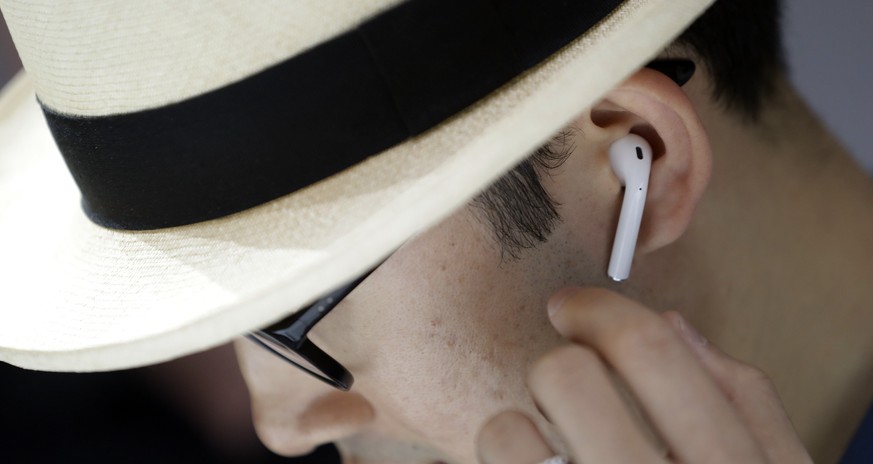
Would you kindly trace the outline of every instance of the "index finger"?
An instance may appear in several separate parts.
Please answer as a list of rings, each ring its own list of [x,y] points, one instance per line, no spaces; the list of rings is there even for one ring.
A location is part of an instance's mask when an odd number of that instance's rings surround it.
[[[654,312],[629,299],[603,289],[565,289],[554,296],[549,305],[551,322],[561,334],[571,340],[588,346],[597,351],[624,379],[653,424],[660,432],[674,455],[684,462],[763,462],[764,455],[736,412],[672,327]]]

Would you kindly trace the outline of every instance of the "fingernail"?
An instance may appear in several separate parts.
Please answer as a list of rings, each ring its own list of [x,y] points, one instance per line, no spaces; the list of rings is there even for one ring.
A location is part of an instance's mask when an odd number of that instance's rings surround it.
[[[693,345],[700,346],[704,346],[708,343],[707,339],[696,330],[682,315],[677,313],[680,327],[680,331],[688,342]]]
[[[565,300],[570,296],[575,293],[576,293],[577,289],[572,287],[567,287],[560,290],[556,293],[552,295],[547,304],[548,311],[549,317],[553,316],[560,308]]]

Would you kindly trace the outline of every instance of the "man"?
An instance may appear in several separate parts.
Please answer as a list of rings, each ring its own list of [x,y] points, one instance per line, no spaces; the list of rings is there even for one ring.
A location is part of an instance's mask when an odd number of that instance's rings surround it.
[[[654,425],[660,448],[685,461],[701,452],[676,437],[714,445],[705,449],[774,461],[803,454],[777,406],[766,410],[764,428],[749,415],[750,405],[774,405],[768,388],[753,371],[690,342],[677,349],[689,325],[673,315],[663,318],[613,294],[564,292],[552,301],[554,327],[545,308],[550,296],[563,286],[605,287],[625,295],[658,312],[676,310],[720,349],[768,373],[803,443],[817,461],[832,462],[839,457],[870,402],[872,341],[869,337],[873,222],[867,203],[873,192],[870,182],[813,117],[786,82],[780,64],[776,6],[768,2],[720,2],[647,68],[638,60],[629,78],[611,83],[589,103],[572,109],[573,119],[526,162],[433,227],[393,239],[410,228],[374,213],[385,226],[369,236],[370,241],[403,243],[308,333],[309,339],[342,366],[329,374],[323,359],[308,369],[348,387],[344,369],[354,375],[354,386],[346,393],[289,365],[250,340],[237,341],[238,357],[250,390],[259,437],[280,454],[301,455],[321,443],[335,441],[348,462],[475,462],[478,455],[492,463],[506,437],[526,437],[538,459],[565,452],[584,463],[585,450],[599,446],[562,419],[549,386],[560,382],[559,369],[580,384],[579,398],[566,398],[567,409],[614,402],[618,390],[599,390],[593,401],[582,386],[610,366]],[[175,186],[140,192],[118,191],[142,206],[88,194],[103,187],[96,180],[151,166],[107,170],[102,163],[93,178],[77,173],[92,220],[109,227],[135,229],[182,226],[161,235],[81,232],[96,246],[72,251],[83,262],[83,253],[153,256],[125,277],[135,288],[79,291],[79,299],[97,298],[102,317],[121,318],[114,308],[138,305],[128,294],[150,301],[156,284],[165,280],[192,305],[199,298],[215,298],[214,309],[229,304],[209,290],[214,282],[232,294],[243,275],[257,271],[246,256],[205,267],[217,252],[213,244],[230,236],[247,248],[272,252],[262,260],[275,273],[285,257],[272,246],[294,230],[279,228],[269,241],[249,233],[246,215],[190,230],[183,206],[156,220],[138,214],[152,205],[143,200]],[[129,357],[129,366],[176,355],[276,320],[275,299],[298,303],[315,296],[277,292],[275,297],[251,297],[245,322],[212,309],[214,337],[181,345],[202,332],[199,316],[177,316],[171,330],[161,323],[138,334],[143,340],[162,330],[174,335],[149,340],[154,352],[144,355],[129,325],[154,323],[145,309],[121,324],[118,340],[81,326],[74,335],[58,330],[51,343],[17,359],[20,364],[57,369],[75,361],[72,355],[44,355],[82,332],[103,342],[78,349],[96,353],[73,369],[98,369],[121,365],[103,344]],[[654,157],[642,225],[630,280],[617,285],[604,274],[621,200],[621,187],[609,164],[608,147],[631,132],[642,136],[652,145]],[[370,197],[353,187],[303,196],[296,224],[338,221],[307,212],[308,206],[348,198],[347,211],[366,208]],[[67,118],[50,103],[71,99],[39,91],[59,145],[82,148],[69,135],[81,119]],[[481,433],[481,450],[475,442],[485,421],[504,410],[521,410],[548,439],[521,433],[526,421],[492,422]],[[385,257],[350,246],[331,248],[321,267],[355,254],[367,254],[351,266],[373,265]],[[333,283],[301,273],[294,278],[327,291],[356,273],[333,269]],[[106,111],[83,104],[82,116],[91,127],[103,124]],[[180,273],[162,275],[166,261],[198,269],[197,279]],[[137,135],[118,122],[124,137],[103,135],[87,149]],[[642,428],[626,435],[605,433],[619,443],[638,443]],[[703,417],[725,428],[687,430]],[[3,332],[8,352],[29,344]],[[267,337],[255,339],[287,357],[287,348]],[[614,414],[587,417],[610,430]],[[660,17],[648,15],[633,28],[639,34]],[[466,196],[449,189],[430,193],[428,198]],[[268,230],[280,219],[277,215],[253,223]],[[690,403],[680,408],[670,392],[682,392]],[[315,234],[302,242],[316,250],[321,244]],[[568,337],[582,353],[555,348],[566,344]],[[535,32],[557,28],[557,15]],[[691,410],[703,413],[673,429]],[[102,301],[102,291],[115,294],[115,305]],[[561,102],[553,98],[545,108],[563,111]],[[33,316],[36,322],[55,324],[50,316]],[[348,140],[339,136],[336,149],[343,150]],[[460,190],[467,179],[455,170]],[[683,373],[664,380],[658,372]],[[86,279],[106,272],[91,268]],[[757,379],[745,384],[735,373]],[[89,158],[73,158],[73,169]],[[341,218],[367,222],[371,216]],[[525,136],[503,132],[500,139]],[[665,420],[663,406],[676,414]],[[418,153],[433,149],[423,141]],[[575,91],[565,86],[570,103]]]

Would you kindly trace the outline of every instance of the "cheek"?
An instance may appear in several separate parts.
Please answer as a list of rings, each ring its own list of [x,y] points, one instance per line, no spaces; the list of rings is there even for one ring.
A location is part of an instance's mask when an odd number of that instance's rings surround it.
[[[366,387],[380,414],[388,414],[421,439],[448,449],[465,449],[473,446],[473,440],[483,422],[498,411],[507,408],[533,409],[525,384],[528,369],[535,358],[558,341],[538,303],[531,302],[525,291],[530,290],[518,276],[498,269],[497,261],[479,262],[468,254],[465,259],[419,261],[416,267],[397,266],[395,278],[384,281],[402,282],[402,287],[380,291],[383,303],[374,314],[374,322],[367,332],[382,335],[369,345],[362,370],[361,389]],[[430,273],[423,271],[427,266],[438,271]]]
[[[501,410],[510,408],[536,412],[525,385],[528,369],[538,356],[560,343],[560,338],[548,322],[545,306],[549,293],[556,289],[555,282],[540,282],[547,273],[544,263],[501,263],[500,251],[494,248],[487,235],[464,220],[454,220],[422,236],[399,251],[372,275],[364,285],[321,323],[316,332],[324,336],[324,346],[353,372],[356,379],[355,388],[374,405],[377,421],[370,434],[396,437],[408,442],[425,443],[452,455],[463,454],[469,460],[475,457],[475,437],[482,423]]]
[[[405,331],[405,335],[385,344],[386,349],[375,354],[371,371],[367,373],[366,387],[379,412],[387,415],[419,439],[448,451],[463,448],[486,418],[503,408],[520,405],[528,401],[524,381],[526,368],[520,359],[519,346],[507,345],[482,328],[498,328],[494,323],[478,325],[476,320],[466,324],[438,317],[421,320],[419,328],[411,328],[408,324],[397,328]],[[490,336],[490,343],[483,343]]]

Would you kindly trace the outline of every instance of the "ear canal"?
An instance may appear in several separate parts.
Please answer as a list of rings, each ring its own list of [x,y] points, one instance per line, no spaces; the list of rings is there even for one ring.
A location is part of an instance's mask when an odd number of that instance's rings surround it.
[[[644,138],[635,134],[629,134],[614,142],[610,147],[609,152],[610,161],[613,171],[624,187],[624,195],[620,214],[607,273],[614,281],[625,281],[629,276],[642,218],[647,192],[652,160],[652,149]]]

